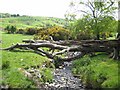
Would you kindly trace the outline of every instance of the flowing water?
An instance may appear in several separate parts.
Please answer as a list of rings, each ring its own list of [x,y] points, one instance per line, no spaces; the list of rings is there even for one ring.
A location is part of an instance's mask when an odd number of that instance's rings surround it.
[[[64,65],[60,67],[62,68],[58,68],[54,70],[54,78],[53,83],[48,84],[50,83],[46,83],[46,85],[41,89],[48,90],[80,90],[84,89],[84,86],[82,84],[80,79],[73,76],[72,71],[71,73],[71,68],[72,62],[64,62]]]

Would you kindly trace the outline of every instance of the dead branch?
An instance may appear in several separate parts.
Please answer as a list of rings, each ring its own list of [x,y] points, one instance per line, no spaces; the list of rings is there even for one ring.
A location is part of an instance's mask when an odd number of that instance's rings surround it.
[[[58,41],[54,41],[50,42],[52,41],[42,40],[29,40],[25,39],[27,40],[23,40],[23,42],[28,43],[53,43],[54,44],[67,46],[70,45],[89,45],[87,44],[91,45],[89,44],[94,45],[92,44],[96,45],[98,45],[101,46],[99,45],[103,46],[116,47],[114,46],[120,45],[120,40],[84,40],[78,41],[72,40],[68,40],[60,41],[62,40]]]

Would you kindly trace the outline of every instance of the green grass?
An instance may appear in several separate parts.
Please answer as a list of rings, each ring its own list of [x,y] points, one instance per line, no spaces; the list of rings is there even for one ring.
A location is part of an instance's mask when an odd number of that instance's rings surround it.
[[[30,51],[15,49],[17,50],[11,51],[1,51],[2,55],[2,70],[1,68],[0,72],[2,75],[2,79],[0,83],[3,85],[9,85],[9,87],[16,88],[33,88],[35,87],[35,83],[31,80],[30,80],[26,77],[19,71],[19,68],[28,68],[32,66],[38,66],[36,65],[42,66],[42,64],[46,61],[48,61],[48,59],[39,55],[34,53],[35,52]],[[11,46],[13,42],[14,43],[21,42],[23,38],[24,39],[31,39],[34,37],[32,36],[17,34],[7,34],[3,32],[1,32],[0,33],[2,33],[2,45],[0,44],[2,48],[5,48]],[[46,73],[46,75],[50,76],[50,78],[48,77],[44,79],[47,81],[53,80],[52,79],[52,75],[51,73],[52,69],[46,68],[47,71],[47,74],[46,72],[46,71],[42,71],[41,69],[42,74],[43,73]],[[44,82],[44,80],[42,79],[40,80]]]
[[[20,71],[19,73],[19,68],[30,68],[32,66],[37,66],[37,65],[41,66],[44,61],[48,59],[46,58],[45,58],[39,55],[35,54],[31,52],[16,52],[2,51],[2,63],[3,65],[6,64],[7,61],[7,68],[6,66],[4,70],[4,67],[2,71],[4,72],[2,74],[3,78],[3,82],[1,82],[7,84],[11,87],[22,87],[26,88],[32,84],[34,85],[34,83],[26,78],[25,77]],[[24,86],[22,86],[22,85],[26,84],[24,83],[28,83]],[[22,78],[23,80],[20,79]],[[16,78],[13,78],[14,77]]]
[[[28,35],[16,34],[7,34],[4,32],[0,32],[2,35],[2,45],[1,45],[3,48],[11,46],[12,44],[21,43],[23,39],[33,39],[33,36]]]
[[[21,16],[19,17],[13,17],[1,18],[0,23],[2,24],[2,28],[4,28],[8,25],[12,25],[17,27],[18,28],[35,27],[33,28],[43,27],[47,25],[61,25],[59,26],[63,25],[61,26],[65,25],[65,20],[60,18],[49,17],[45,17],[31,16]]]
[[[80,75],[81,80],[82,78],[83,83],[89,87],[91,87],[91,86],[95,88],[118,88],[119,86],[118,78],[120,78],[118,72],[118,63],[120,63],[119,61],[108,58],[108,55],[104,55],[104,54],[102,55],[95,56],[93,57],[85,56],[82,58],[75,61],[74,61],[73,65],[73,69],[72,70],[74,74],[76,74]]]

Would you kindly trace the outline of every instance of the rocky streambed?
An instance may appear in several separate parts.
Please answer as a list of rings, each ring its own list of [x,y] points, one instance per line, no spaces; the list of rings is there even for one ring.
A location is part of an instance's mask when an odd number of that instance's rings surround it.
[[[40,90],[42,89],[43,90],[79,90],[84,89],[84,86],[82,84],[80,79],[76,77],[74,77],[71,71],[71,68],[72,62],[64,62],[64,65],[60,66],[58,67],[60,68],[55,69],[53,73],[54,74],[54,78],[53,83],[47,83],[41,87],[40,88],[39,86]]]
[[[80,90],[84,89],[84,85],[82,85],[82,83],[80,79],[76,77],[74,77],[71,70],[72,66],[72,62],[65,62],[60,66],[59,67],[59,68],[54,69],[53,73],[54,79],[53,77],[53,81],[52,83],[48,83],[42,84],[41,83],[39,80],[40,77],[41,79],[42,75],[41,75],[39,70],[34,68],[29,68],[25,70],[26,69],[19,68],[19,71],[23,73],[24,75],[32,80],[36,83],[38,90]],[[5,87],[7,86],[1,86],[1,88],[5,89],[9,89],[9,86]],[[43,68],[45,68],[44,66],[43,64]]]

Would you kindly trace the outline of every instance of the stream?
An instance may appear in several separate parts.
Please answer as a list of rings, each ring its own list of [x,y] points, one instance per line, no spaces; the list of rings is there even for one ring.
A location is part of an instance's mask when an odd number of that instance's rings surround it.
[[[42,90],[40,89],[44,90],[83,90],[84,88],[84,86],[82,84],[80,79],[73,76],[71,69],[72,63],[73,62],[64,62],[64,65],[59,67],[60,68],[55,69],[53,75],[54,73],[54,78],[53,83],[47,83],[44,85],[45,86],[39,89]]]
[[[31,69],[33,68],[26,70],[19,68],[19,71],[23,72],[24,74],[25,75],[29,77],[29,78],[35,82],[36,82],[38,90],[81,90],[85,89],[84,86],[79,78],[73,76],[71,69],[72,67],[72,62],[65,62],[60,66],[59,67],[59,68],[54,69],[53,74],[54,75],[53,82],[51,83],[40,84],[39,80],[38,78],[41,77],[40,72],[39,74],[39,70],[35,69]],[[1,88],[5,89],[9,89],[8,85],[7,87],[5,86],[1,86]],[[37,78],[35,78],[36,76]]]

